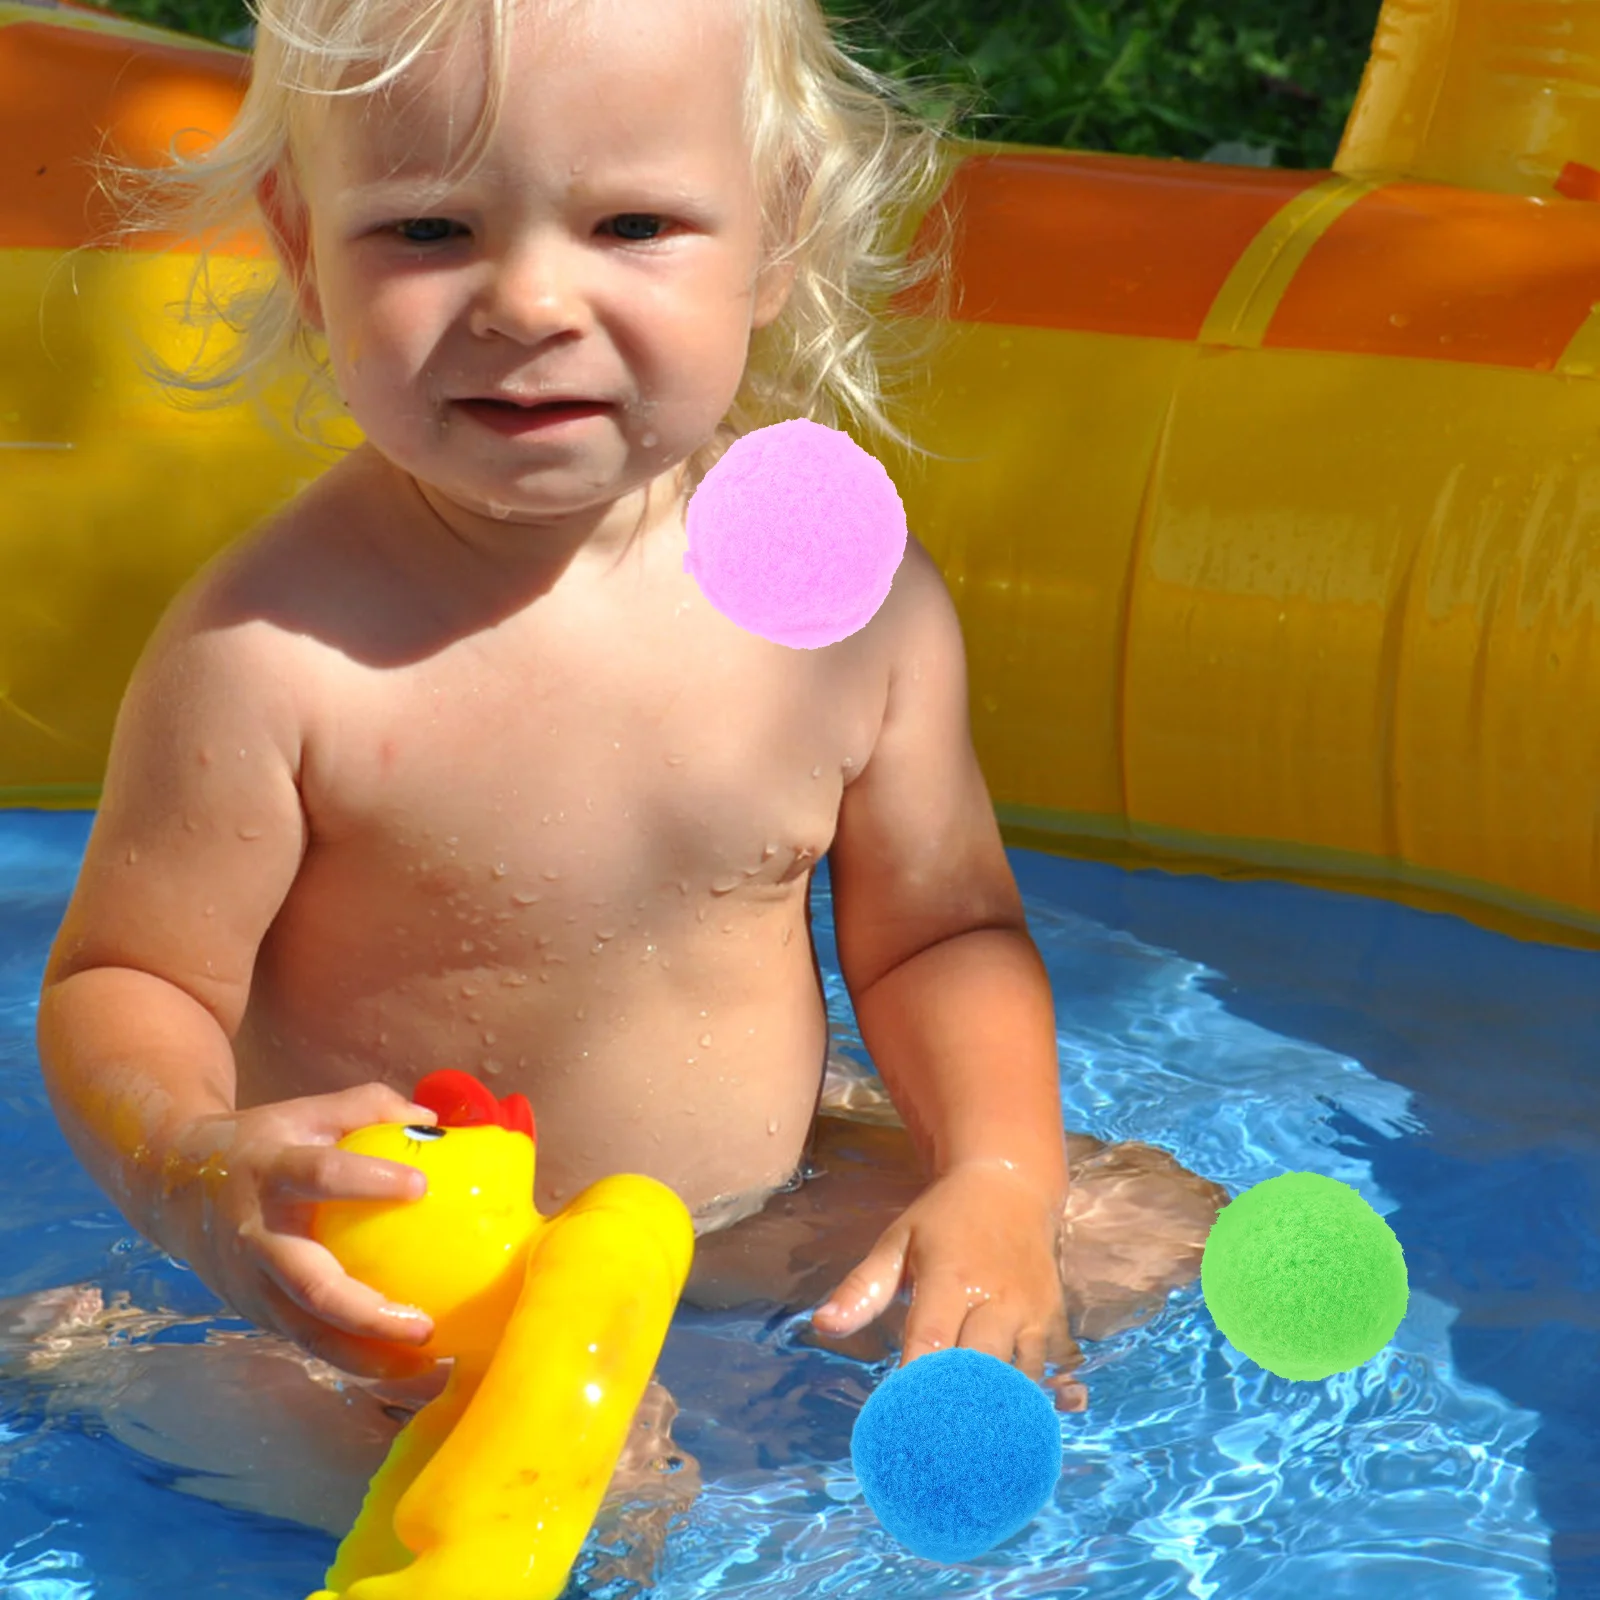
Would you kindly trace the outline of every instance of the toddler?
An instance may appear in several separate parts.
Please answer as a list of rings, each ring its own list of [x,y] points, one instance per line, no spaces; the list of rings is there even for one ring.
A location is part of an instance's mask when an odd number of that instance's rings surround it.
[[[126,691],[87,856],[44,976],[38,1046],[51,1099],[72,1147],[141,1232],[191,1267],[235,1311],[344,1372],[382,1380],[427,1375],[427,1318],[347,1276],[306,1230],[316,1200],[416,1196],[420,1174],[333,1148],[369,1122],[432,1120],[407,1097],[422,1074],[455,1066],[532,1100],[540,1135],[536,1203],[549,1213],[608,1172],[645,1172],[676,1188],[704,1234],[690,1299],[816,1298],[816,1335],[848,1341],[901,1302],[903,1360],[958,1343],[1015,1362],[1038,1379],[1075,1359],[1071,1324],[1102,1334],[1191,1278],[1222,1192],[1145,1147],[1107,1147],[1063,1133],[1053,1006],[970,741],[961,632],[937,569],[913,537],[886,604],[859,633],[819,651],[778,647],[722,619],[684,571],[686,497],[740,429],[852,397],[877,414],[857,292],[887,260],[866,203],[935,173],[930,136],[868,93],[811,0],[282,1],[262,13],[251,92],[208,169],[257,200],[284,272],[247,337],[323,340],[331,379],[366,441],[195,577],[159,624]],[[817,1118],[829,1041],[807,910],[811,873],[829,854],[841,967],[892,1107]]]

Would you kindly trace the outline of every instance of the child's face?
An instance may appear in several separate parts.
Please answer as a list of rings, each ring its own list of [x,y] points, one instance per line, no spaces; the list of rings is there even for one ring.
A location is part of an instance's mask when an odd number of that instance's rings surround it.
[[[300,166],[311,217],[306,315],[325,332],[338,386],[355,420],[382,454],[465,512],[549,525],[578,522],[677,465],[709,439],[738,389],[752,332],[780,312],[788,283],[761,271],[755,178],[741,137],[742,37],[723,0],[586,0],[570,24],[551,24],[535,0],[513,23],[512,65],[502,117],[479,171],[439,200],[419,192],[464,144],[484,94],[479,54],[466,48],[401,82],[393,97],[334,102],[323,135]],[[458,402],[496,392],[573,394],[611,402],[604,414],[551,430],[506,437]],[[296,249],[266,204],[283,248]]]

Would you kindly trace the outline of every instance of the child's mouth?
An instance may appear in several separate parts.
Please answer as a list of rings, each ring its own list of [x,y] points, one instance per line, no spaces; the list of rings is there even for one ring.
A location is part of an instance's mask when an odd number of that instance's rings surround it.
[[[498,433],[513,434],[547,430],[567,424],[575,424],[605,415],[611,407],[601,402],[577,401],[552,402],[526,407],[508,401],[489,399],[457,400],[456,405],[470,417]]]

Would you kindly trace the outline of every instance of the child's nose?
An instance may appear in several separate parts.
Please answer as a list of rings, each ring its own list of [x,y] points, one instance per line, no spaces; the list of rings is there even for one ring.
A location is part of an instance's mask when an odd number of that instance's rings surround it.
[[[484,287],[473,310],[474,333],[498,334],[534,345],[562,332],[583,327],[589,321],[587,290],[591,275],[576,254],[557,241],[525,238],[504,250],[487,267]]]

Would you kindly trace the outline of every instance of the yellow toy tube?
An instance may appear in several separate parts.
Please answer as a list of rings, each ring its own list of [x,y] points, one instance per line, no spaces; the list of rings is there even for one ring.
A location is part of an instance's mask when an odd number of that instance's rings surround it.
[[[384,1125],[350,1135],[340,1146],[417,1166],[429,1176],[428,1195],[413,1203],[344,1202],[320,1207],[314,1231],[352,1273],[392,1297],[407,1296],[435,1319],[429,1349],[457,1358],[445,1390],[403,1429],[371,1484],[362,1511],[313,1600],[557,1600],[600,1506],[668,1330],[693,1254],[693,1230],[687,1211],[672,1190],[644,1176],[618,1175],[594,1183],[554,1217],[543,1219],[532,1208],[533,1141],[497,1127],[426,1129]]]
[[[557,1600],[600,1505],[653,1369],[688,1270],[693,1229],[672,1192],[646,1178],[623,1174],[595,1184],[547,1226],[534,1249],[521,1298],[492,1363],[452,1430],[397,1503],[393,1528],[416,1560],[397,1574],[369,1577],[354,1572],[344,1600]]]
[[[950,335],[902,423],[942,460],[908,456],[863,437],[896,479],[912,527],[942,565],[964,624],[976,749],[1011,843],[1364,886],[1538,937],[1600,942],[1600,526],[1593,509],[1600,456],[1600,14],[1592,0],[1390,0],[1334,173],[1237,169],[975,143],[955,147],[944,201],[960,210]],[[106,219],[83,164],[105,131],[145,158],[184,128],[223,132],[246,81],[242,55],[76,7],[0,3],[0,568],[0,804],[93,804],[122,687],[162,607],[202,561],[290,498],[327,464],[241,412],[186,415],[170,407],[133,365],[135,337],[182,364],[194,351],[161,308],[182,298],[192,257],[95,246]],[[263,260],[259,238],[232,244],[241,267]]]

